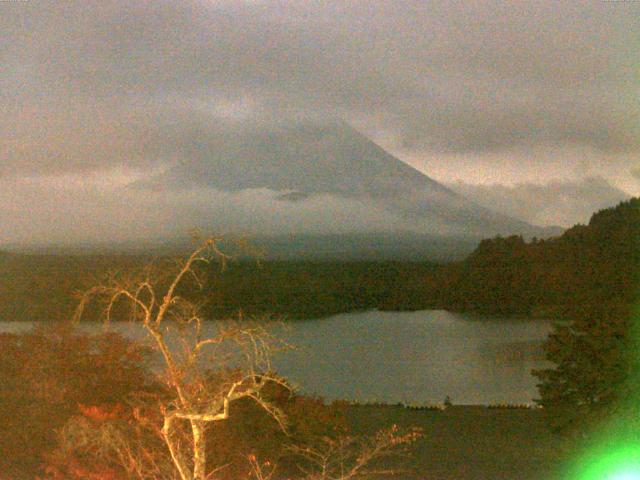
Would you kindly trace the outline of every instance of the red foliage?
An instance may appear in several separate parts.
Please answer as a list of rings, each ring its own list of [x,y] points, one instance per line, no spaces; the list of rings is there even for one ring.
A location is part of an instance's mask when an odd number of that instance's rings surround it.
[[[128,478],[128,464],[120,465],[102,451],[97,444],[87,444],[76,449],[74,443],[59,443],[58,432],[75,421],[81,423],[90,437],[93,428],[99,440],[102,427],[115,428],[131,441],[132,452],[139,458],[147,459],[153,466],[167,461],[168,453],[159,433],[163,418],[158,407],[158,391],[146,389],[149,376],[145,369],[141,350],[117,335],[88,336],[60,327],[38,330],[22,335],[0,334],[0,478],[35,478],[39,471],[47,480],[117,480]],[[275,385],[264,393],[285,412],[289,421],[289,437],[283,433],[277,423],[250,399],[233,404],[230,420],[214,424],[207,430],[209,467],[228,464],[217,476],[230,479],[243,478],[251,471],[252,464],[247,459],[252,453],[264,468],[278,464],[280,472],[290,467],[280,458],[286,444],[308,438],[343,433],[345,425],[338,408],[325,406],[320,400],[290,395],[288,389]],[[148,394],[136,396],[138,408],[134,409],[124,399],[144,389]]]
[[[56,443],[56,433],[78,410],[78,405],[114,405],[132,392],[143,388],[147,382],[142,350],[117,334],[88,335],[79,333],[68,326],[58,325],[38,328],[24,334],[0,334],[0,478],[34,478],[44,455],[53,449]],[[108,411],[91,410],[92,406],[87,412],[89,416],[93,413],[96,419]]]
[[[122,404],[116,404],[113,406],[98,406],[94,405],[90,406],[79,404],[78,408],[81,414],[95,423],[102,423],[106,421],[116,419],[122,412]]]

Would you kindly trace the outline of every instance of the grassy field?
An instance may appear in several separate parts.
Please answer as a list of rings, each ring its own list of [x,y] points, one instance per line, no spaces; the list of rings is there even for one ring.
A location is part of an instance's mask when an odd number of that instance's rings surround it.
[[[411,459],[403,460],[413,471],[401,474],[398,478],[413,479],[447,480],[559,480],[563,477],[557,472],[567,454],[567,448],[561,438],[548,430],[542,410],[520,409],[493,409],[477,406],[453,406],[443,410],[412,410],[399,406],[350,406],[347,411],[349,421],[356,433],[370,433],[381,427],[396,424],[402,427],[416,426],[423,429],[425,436],[411,447]]]

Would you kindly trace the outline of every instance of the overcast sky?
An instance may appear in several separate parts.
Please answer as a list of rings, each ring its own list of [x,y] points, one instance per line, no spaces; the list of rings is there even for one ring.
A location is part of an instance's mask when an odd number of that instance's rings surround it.
[[[16,218],[24,215],[25,192],[41,195],[62,183],[84,189],[113,188],[157,170],[173,161],[171,143],[214,125],[256,120],[267,124],[284,118],[341,117],[402,159],[440,182],[493,186],[505,195],[517,184],[526,184],[553,193],[562,185],[598,196],[604,184],[623,195],[640,193],[640,1],[536,1],[522,2],[468,1],[243,1],[239,0],[63,1],[0,1],[0,184],[4,189],[4,210]]]

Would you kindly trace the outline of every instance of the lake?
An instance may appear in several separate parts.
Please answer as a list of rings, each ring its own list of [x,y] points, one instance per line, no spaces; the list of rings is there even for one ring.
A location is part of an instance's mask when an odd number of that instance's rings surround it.
[[[323,319],[291,322],[284,336],[296,349],[276,355],[273,360],[278,372],[288,378],[305,393],[318,395],[328,399],[341,399],[395,403],[441,404],[447,396],[455,404],[530,403],[537,395],[536,380],[531,374],[531,369],[548,367],[542,356],[541,345],[551,329],[552,322],[495,318],[482,318],[442,311],[392,312],[368,311],[331,316]],[[18,331],[30,328],[30,323],[0,322],[0,331]],[[131,336],[139,336],[135,325],[124,323],[110,327]],[[84,325],[88,329],[97,330],[102,327],[97,324]]]

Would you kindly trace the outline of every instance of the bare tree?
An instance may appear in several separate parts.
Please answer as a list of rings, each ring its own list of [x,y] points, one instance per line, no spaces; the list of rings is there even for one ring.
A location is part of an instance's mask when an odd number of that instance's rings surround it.
[[[106,283],[93,287],[82,295],[75,317],[78,322],[92,299],[102,298],[105,304],[104,319],[109,322],[127,306],[127,315],[150,335],[153,347],[162,357],[162,375],[171,395],[160,406],[163,421],[160,433],[170,457],[175,476],[181,480],[205,480],[212,477],[212,470],[207,462],[205,429],[229,418],[231,405],[241,399],[252,399],[285,430],[285,419],[283,412],[263,395],[264,387],[273,382],[289,388],[283,379],[272,373],[270,354],[281,345],[261,324],[233,320],[217,324],[217,330],[213,336],[204,335],[201,306],[193,300],[190,294],[194,287],[203,287],[204,267],[214,260],[224,265],[228,258],[218,247],[218,240],[211,238],[202,241],[186,260],[177,263],[177,272],[168,277],[162,271],[149,267],[138,276],[111,275]],[[218,375],[212,375],[209,366],[213,366]]]

